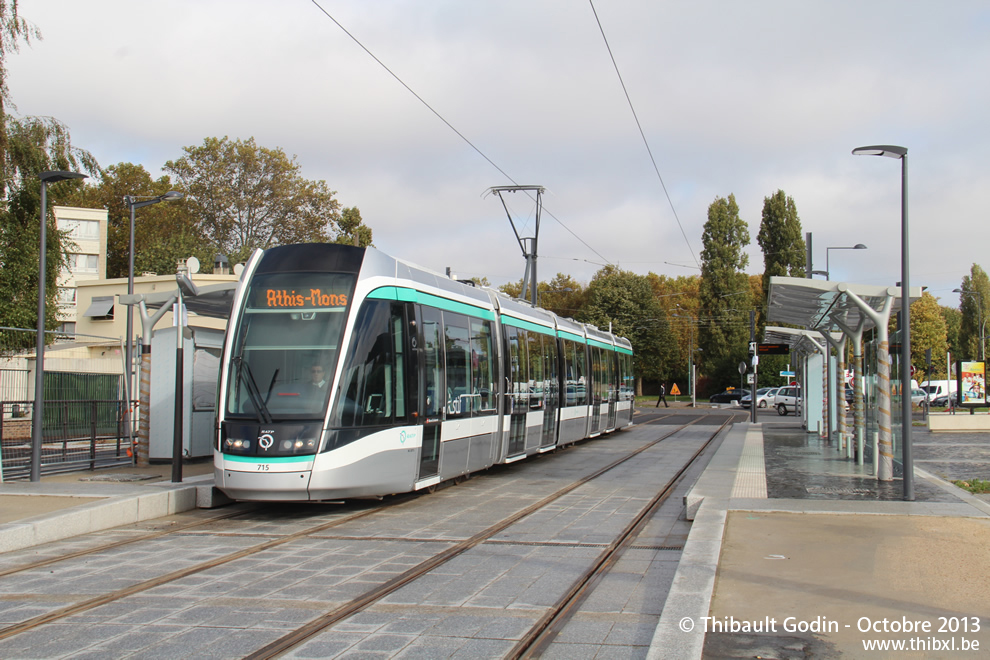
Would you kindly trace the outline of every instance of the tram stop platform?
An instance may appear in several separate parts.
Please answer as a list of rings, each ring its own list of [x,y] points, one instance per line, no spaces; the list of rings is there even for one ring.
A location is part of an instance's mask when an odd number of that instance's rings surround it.
[[[171,483],[172,464],[154,463],[147,467],[130,466],[42,476],[39,482],[15,481],[0,483],[0,552],[7,552],[85,534],[170,515],[198,507],[207,508],[222,505],[222,494],[213,488],[213,461],[209,459],[184,463],[182,483]]]
[[[860,466],[813,433],[808,435],[794,418],[771,422],[769,413],[761,424],[736,423],[685,500],[687,515],[694,521],[647,657],[653,659],[720,658],[795,658],[978,657],[990,644],[990,495],[974,495],[952,484],[951,480],[990,479],[990,433],[934,433],[914,426],[915,501],[903,501],[903,481],[877,482],[870,465]]]

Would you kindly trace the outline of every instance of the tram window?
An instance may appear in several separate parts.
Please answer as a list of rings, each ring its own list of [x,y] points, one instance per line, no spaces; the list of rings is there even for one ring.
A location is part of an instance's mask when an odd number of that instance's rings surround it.
[[[438,417],[444,403],[443,392],[442,354],[441,328],[442,324],[440,311],[430,307],[420,307],[421,318],[424,364],[422,391],[425,398],[425,406],[423,412],[427,419]]]
[[[334,425],[342,427],[383,425],[404,414],[404,409],[396,409],[397,401],[404,397],[404,388],[400,379],[401,371],[396,361],[402,357],[395,350],[396,340],[393,334],[397,321],[401,321],[401,308],[384,301],[366,301],[359,313],[354,327],[352,349],[343,371],[337,394],[338,398],[333,419]]]
[[[564,340],[566,366],[565,375],[565,406],[580,406],[587,405],[587,379],[585,353],[586,349],[585,345],[569,340]]]
[[[592,388],[590,404],[597,405],[601,403],[604,377],[602,366],[601,351],[598,347],[589,347],[591,363]]]
[[[529,368],[530,399],[529,404],[531,408],[539,408],[543,407],[544,387],[544,355],[543,336],[536,332],[528,332]]]
[[[492,357],[492,331],[490,322],[472,318],[470,322],[471,340],[471,372],[472,394],[474,398],[474,414],[495,414],[494,385],[494,377]]]
[[[620,400],[631,401],[635,398],[635,387],[632,365],[632,356],[625,353],[619,353],[619,362],[621,383],[620,388]]]
[[[527,331],[511,326],[505,326],[510,362],[509,366],[513,412],[524,412],[528,406],[529,397],[528,380],[528,366]]]
[[[445,371],[447,392],[446,413],[448,418],[455,417],[470,416],[474,405],[470,385],[471,381],[470,374],[470,339],[467,316],[446,311],[443,315],[444,325],[446,367]]]

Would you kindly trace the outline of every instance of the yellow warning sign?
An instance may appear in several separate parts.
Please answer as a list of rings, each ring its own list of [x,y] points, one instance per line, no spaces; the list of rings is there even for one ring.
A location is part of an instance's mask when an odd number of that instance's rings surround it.
[[[675,382],[672,386],[671,391],[671,395],[677,396],[681,394],[681,393],[676,383]]]

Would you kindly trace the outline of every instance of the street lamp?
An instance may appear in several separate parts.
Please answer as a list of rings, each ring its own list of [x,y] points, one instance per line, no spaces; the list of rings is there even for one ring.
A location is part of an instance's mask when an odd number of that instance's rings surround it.
[[[983,318],[982,311],[981,300],[982,296],[976,291],[966,291],[958,288],[953,290],[953,292],[963,295],[974,295],[978,309],[978,321],[980,329],[980,353],[981,361],[985,362],[985,349],[984,330],[985,322]]]
[[[36,365],[32,428],[32,443],[30,473],[30,482],[40,481],[40,470],[42,441],[44,354],[45,343],[44,339],[46,303],[46,262],[47,184],[66,180],[88,178],[84,174],[67,171],[46,171],[39,174],[41,183],[40,240],[37,327],[36,336]]]
[[[869,249],[865,245],[860,243],[854,246],[846,247],[826,247],[826,270],[825,272],[827,280],[830,280],[829,258],[828,251],[833,249],[840,250],[846,250],[853,249],[858,250]]]
[[[909,240],[908,209],[907,148],[893,145],[875,145],[856,148],[852,151],[852,155],[862,155],[883,156],[900,160],[902,165],[901,180],[901,308],[902,328],[901,361],[902,452],[904,479],[904,487],[903,500],[914,501],[913,458],[911,415],[910,331]]]
[[[135,209],[156,204],[163,201],[170,201],[182,199],[184,194],[177,191],[170,191],[160,196],[125,196],[122,201],[129,209],[130,216],[128,286],[126,291],[129,296],[134,294],[135,219]],[[132,450],[134,446],[133,431],[133,425],[130,412],[131,408],[133,377],[133,306],[128,305],[126,319],[126,339],[125,349],[126,375],[125,391],[127,399],[126,412],[126,421],[130,446]]]

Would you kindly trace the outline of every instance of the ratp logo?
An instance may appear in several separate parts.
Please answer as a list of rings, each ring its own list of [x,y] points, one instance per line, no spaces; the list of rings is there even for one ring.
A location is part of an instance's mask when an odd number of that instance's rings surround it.
[[[406,431],[401,431],[399,436],[400,444],[404,444],[407,438]]]

